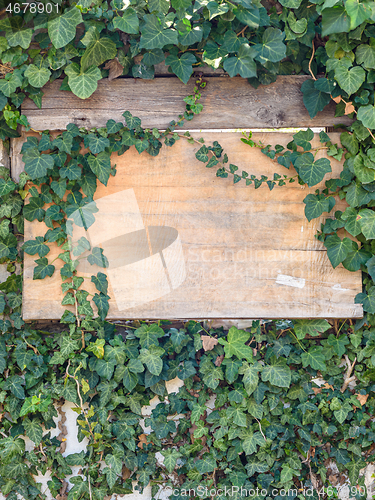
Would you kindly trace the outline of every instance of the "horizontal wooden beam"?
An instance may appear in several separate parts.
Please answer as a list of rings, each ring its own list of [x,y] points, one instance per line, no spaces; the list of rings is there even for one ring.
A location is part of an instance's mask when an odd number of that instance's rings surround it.
[[[186,86],[175,77],[160,77],[153,80],[130,79],[120,78],[110,82],[106,79],[99,81],[97,90],[90,98],[83,100],[66,91],[60,91],[61,80],[56,80],[43,88],[44,95],[41,110],[32,101],[26,98],[22,106],[22,113],[28,117],[31,127],[37,130],[64,130],[69,122],[87,128],[106,126],[107,120],[125,121],[121,114],[126,110],[142,119],[142,125],[146,127],[164,129],[184,111],[185,105],[183,98],[193,91],[194,81],[192,77]],[[255,89],[245,79],[238,77],[217,76],[207,78],[207,87],[202,93],[201,101],[205,110],[191,122],[185,122],[183,129],[234,129],[257,128],[312,127],[326,127],[344,123],[348,125],[352,121],[347,117],[334,117],[335,103],[333,102],[311,120],[303,103],[303,98],[300,88],[308,76],[279,76],[276,82],[266,86],[262,85]]]

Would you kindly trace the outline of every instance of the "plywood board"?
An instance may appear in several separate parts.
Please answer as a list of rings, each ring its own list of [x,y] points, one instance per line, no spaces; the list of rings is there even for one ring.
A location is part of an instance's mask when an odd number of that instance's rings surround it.
[[[117,175],[110,178],[107,188],[100,184],[95,197],[100,209],[88,237],[93,245],[101,245],[114,264],[109,270],[111,305],[108,318],[287,318],[320,317],[325,318],[362,317],[362,307],[353,303],[355,295],[361,291],[361,272],[352,273],[342,267],[332,268],[323,245],[314,236],[323,219],[308,222],[305,217],[303,199],[317,188],[305,188],[296,183],[274,188],[271,193],[266,185],[258,189],[241,182],[233,186],[232,180],[217,178],[214,171],[195,159],[198,144],[190,145],[182,138],[172,148],[164,146],[157,157],[151,157],[144,153],[140,156],[133,147],[120,157],[113,155],[113,161],[117,166]],[[60,273],[40,281],[32,281],[34,258],[25,254],[23,316],[25,320],[60,318],[65,308],[61,304]],[[273,176],[274,172],[295,175],[263,155],[260,150],[243,144],[238,133],[205,133],[206,142],[218,140],[229,154],[229,161],[253,174]],[[275,145],[288,143],[292,136],[274,133],[270,134],[254,134],[254,140]],[[25,238],[29,240],[45,233],[44,223],[25,223]],[[339,176],[341,165],[332,159],[333,176]],[[50,243],[49,261],[58,255],[58,249]],[[88,279],[85,288],[95,293]],[[58,259],[55,263],[57,270],[63,263]]]
[[[59,91],[62,80],[56,80],[42,88],[44,93],[41,110],[29,99],[25,99],[22,105],[22,113],[26,115],[32,127],[37,130],[65,130],[68,123],[74,123],[78,126],[88,128],[105,126],[108,120],[124,121],[122,114],[126,109],[141,119],[143,127],[166,129],[172,120],[176,120],[186,110],[183,98],[192,93],[194,84],[193,77],[186,86],[177,77],[161,78],[153,80],[127,79],[117,79],[111,82],[105,79],[98,82],[98,88],[90,98],[83,100],[66,91]],[[254,89],[246,80],[240,77],[231,78],[223,76],[205,78],[208,86],[202,93],[201,101],[204,106],[204,113],[195,117],[192,122],[186,122],[183,128],[211,129],[275,128],[296,127],[322,127],[351,122],[348,117],[334,117],[335,105],[334,101],[315,117],[311,119],[303,103],[303,96],[300,89],[307,76],[279,76],[275,83]]]

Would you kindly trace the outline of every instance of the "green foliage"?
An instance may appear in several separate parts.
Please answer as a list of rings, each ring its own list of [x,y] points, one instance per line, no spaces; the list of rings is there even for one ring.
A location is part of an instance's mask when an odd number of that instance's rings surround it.
[[[4,409],[11,418],[1,422],[0,450],[2,457],[0,472],[0,490],[4,494],[21,492],[26,499],[34,498],[31,487],[38,491],[33,475],[47,471],[55,472],[47,487],[56,496],[66,475],[71,475],[73,466],[79,466],[81,475],[73,475],[69,495],[90,499],[88,480],[93,491],[100,491],[103,496],[119,492],[131,493],[133,480],[141,492],[150,482],[153,487],[163,481],[164,487],[171,486],[174,472],[181,478],[180,491],[212,482],[212,472],[216,470],[216,488],[231,488],[240,484],[244,487],[273,489],[301,487],[313,472],[319,484],[325,484],[326,460],[335,461],[341,474],[348,473],[353,488],[357,487],[360,469],[373,460],[372,439],[374,425],[371,418],[375,402],[372,358],[375,344],[375,331],[362,328],[353,333],[349,323],[343,322],[338,331],[324,320],[297,322],[285,330],[284,322],[269,322],[266,327],[257,322],[248,330],[203,329],[202,325],[189,320],[179,331],[183,345],[177,354],[173,344],[177,329],[155,323],[128,323],[120,335],[112,324],[96,320],[95,329],[89,332],[77,324],[57,336],[30,330],[19,336],[20,331],[9,325],[1,340],[6,363],[14,373],[0,376],[0,392]],[[74,403],[78,415],[79,439],[86,437],[89,443],[86,451],[65,456],[61,455],[61,442],[49,434],[57,426],[52,417],[59,416],[53,405],[63,397]],[[189,362],[192,367],[179,392],[167,395],[159,389],[177,376],[174,367]],[[352,361],[357,356],[355,396],[350,389],[341,393],[347,368],[339,366],[344,355]],[[147,416],[144,424],[150,427],[150,434],[143,434],[141,409],[156,396],[160,399]],[[219,342],[206,352],[196,341],[208,333]],[[218,384],[211,388],[212,377],[205,377],[216,370],[220,371]],[[314,462],[305,461],[311,446],[315,447]],[[319,389],[315,382],[318,375],[328,382]],[[32,444],[26,453],[23,437],[29,438]],[[226,349],[237,342],[244,347]],[[252,353],[244,360],[244,348]],[[304,338],[305,334],[319,335],[311,339]],[[359,461],[357,449],[365,452]],[[96,466],[101,460],[105,464],[100,470]],[[159,451],[163,459],[154,458]]]

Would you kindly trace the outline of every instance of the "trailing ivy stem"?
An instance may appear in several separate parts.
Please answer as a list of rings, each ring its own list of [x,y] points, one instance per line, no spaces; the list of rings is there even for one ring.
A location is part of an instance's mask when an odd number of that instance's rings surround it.
[[[303,346],[300,342],[298,338],[296,336],[292,330],[291,331],[290,329],[291,333],[296,340],[300,347],[305,353],[306,351]]]
[[[241,35],[243,38],[244,36],[244,34],[246,30],[249,26],[247,24],[238,34],[237,32],[237,37]]]
[[[76,295],[76,290],[73,290],[75,303],[75,313],[77,321],[77,326],[80,327],[80,318],[78,312],[78,303]],[[86,348],[85,347],[84,337],[83,335],[82,342],[82,349]]]
[[[24,337],[22,337],[28,347],[30,347],[34,352],[34,354],[38,355],[40,354],[38,350],[35,346],[30,345]]]
[[[88,420],[85,410],[83,406],[83,402],[82,397],[80,391],[80,387],[78,379],[74,376],[69,373],[70,362],[69,358],[68,363],[66,370],[66,376],[71,378],[76,382],[77,388],[77,393],[80,401],[80,405],[81,411],[83,414],[88,427],[89,432],[95,444],[96,444],[96,440],[91,428],[91,426]]]
[[[345,323],[346,323],[347,319],[345,319],[339,328],[336,335],[338,337],[339,334],[341,330]]]
[[[91,485],[90,476],[88,472],[87,477],[87,478],[89,489],[89,494],[90,500],[92,500],[92,496]]]
[[[309,71],[313,79],[316,80],[316,78],[312,71],[311,66],[312,62],[315,52],[314,39],[312,42],[312,53],[311,57],[309,61],[309,66],[308,64]]]
[[[261,424],[259,420],[255,417],[254,417],[255,419],[258,423],[260,431],[265,441],[267,441],[267,440],[262,430]]]

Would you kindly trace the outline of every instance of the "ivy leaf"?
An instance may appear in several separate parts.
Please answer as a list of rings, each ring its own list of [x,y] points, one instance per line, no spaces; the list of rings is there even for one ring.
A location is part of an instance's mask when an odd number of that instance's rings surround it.
[[[107,258],[103,253],[103,249],[98,247],[94,247],[91,254],[87,257],[88,262],[92,265],[97,265],[97,266],[106,268],[109,266],[109,262]]]
[[[104,474],[105,474],[108,486],[110,489],[113,488],[116,482],[118,477],[115,471],[112,469],[108,467],[105,467],[102,472]],[[79,498],[78,494],[77,497],[78,498]],[[82,495],[81,493],[80,497]]]
[[[260,369],[258,365],[249,365],[248,363],[244,362],[241,368],[239,368],[238,373],[243,375],[243,380],[244,386],[246,391],[249,396],[254,392],[257,387],[259,379],[258,373]]]
[[[138,379],[137,375],[131,372],[128,367],[125,367],[123,375],[123,383],[124,385],[128,390],[130,392],[135,388],[138,383]]]
[[[172,449],[163,450],[162,454],[164,457],[164,459],[163,463],[166,468],[170,474],[175,468],[177,463],[177,459],[181,457],[182,455],[181,453],[176,450],[176,449],[172,448]]]
[[[42,199],[38,197],[31,197],[29,203],[25,205],[24,204],[23,213],[23,214],[26,220],[30,221],[30,222],[36,219],[40,222],[43,220],[45,213],[44,208],[43,210],[44,203]]]
[[[235,327],[231,327],[228,333],[227,340],[222,338],[218,339],[219,343],[224,346],[225,356],[227,358],[235,357],[239,359],[244,358],[251,362],[253,358],[252,349],[248,346],[244,344],[250,339],[250,334],[244,330],[239,330]]]
[[[373,255],[366,263],[367,271],[373,280],[375,281],[375,255]]]
[[[263,64],[269,61],[272,62],[277,62],[281,60],[286,57],[286,47],[284,43],[285,34],[278,29],[270,27],[266,29],[263,35],[261,44],[257,44],[253,46],[257,54],[256,59]]]
[[[206,473],[213,472],[217,465],[215,458],[210,454],[208,453],[204,453],[202,457],[195,463],[195,466],[199,473],[202,474]]]
[[[322,13],[322,37],[324,37],[331,34],[346,33],[350,31],[350,27],[351,21],[349,16],[343,7],[339,6],[336,6],[331,8],[325,8]]]
[[[208,154],[209,150],[208,150],[207,146],[203,145],[195,154],[195,156],[199,161],[203,162],[207,162],[209,159]]]
[[[192,65],[197,61],[195,56],[188,52],[183,54],[180,58],[175,55],[169,55],[165,60],[165,64],[170,66],[172,70],[181,81],[185,84],[189,81],[189,79],[193,72],[193,69]]]
[[[43,177],[47,174],[48,169],[52,169],[54,165],[53,159],[50,155],[46,154],[40,154],[39,152],[35,151],[36,152],[29,156],[28,155],[25,161],[25,170],[32,180]]]
[[[39,68],[33,64],[30,64],[27,68],[24,74],[28,79],[30,84],[34,87],[39,88],[44,86],[48,82],[51,75],[51,71],[47,68],[43,67]]]
[[[260,16],[259,9],[254,5],[248,5],[244,7],[241,5],[233,9],[233,13],[239,21],[253,29],[259,28]]]
[[[228,5],[224,3],[220,5],[215,1],[209,1],[207,5],[207,8],[209,12],[209,20],[211,20],[216,17],[216,16],[225,14],[229,10],[229,6]]]
[[[10,390],[11,392],[16,398],[21,399],[25,399],[25,394],[22,385],[24,385],[24,381],[21,377],[17,375],[14,375],[7,378],[3,387],[4,390]]]
[[[222,369],[219,367],[214,367],[210,370],[205,372],[203,378],[204,383],[210,388],[214,390],[219,386],[220,380],[223,380],[224,378]]]
[[[257,450],[257,446],[264,446],[266,442],[260,432],[256,432],[254,433],[249,430],[245,430],[240,436],[242,440],[242,447],[246,455],[254,454]]]
[[[155,323],[151,325],[143,325],[133,332],[135,336],[140,339],[140,343],[141,347],[147,349],[153,345],[159,346],[159,342],[158,339],[164,336],[164,331]]]
[[[145,24],[141,32],[140,45],[139,44],[140,49],[144,48],[146,49],[163,48],[164,46],[169,44],[176,45],[178,44],[178,34],[176,30],[169,28],[165,29],[162,24],[156,16],[152,14],[147,15],[147,19]]]
[[[114,16],[113,22],[114,28],[129,34],[138,34],[139,30],[139,22],[138,17],[134,9],[129,7],[124,11],[122,16]]]
[[[125,118],[128,128],[133,130],[139,127],[141,127],[141,121],[138,117],[132,116],[132,115],[129,111],[125,111],[123,114],[123,115]],[[131,144],[127,144],[129,145],[133,145],[135,141],[134,140]],[[122,142],[123,144],[125,143],[123,142]]]
[[[294,476],[298,474],[298,472],[289,467],[290,466],[284,464],[282,467],[280,478],[281,483],[285,483],[292,480]]]
[[[364,209],[359,211],[356,219],[359,223],[363,234],[367,239],[375,239],[375,211],[368,209]]]
[[[330,161],[326,158],[321,158],[314,162],[314,157],[312,153],[305,153],[300,156],[298,156],[295,162],[295,166],[298,173],[302,180],[310,187],[315,185],[322,181],[326,173],[332,172]]]
[[[352,250],[352,240],[346,237],[342,241],[335,233],[334,235],[330,235],[325,239],[324,244],[327,249],[327,254],[330,261],[333,267],[336,268],[339,264],[345,260],[348,255]]]
[[[108,284],[107,277],[104,273],[98,272],[96,276],[91,276],[91,281],[96,287],[96,289],[104,294],[107,294],[108,288]]]
[[[166,437],[171,433],[176,431],[176,425],[174,421],[167,421],[166,417],[159,417],[159,419],[152,422],[152,427],[154,430],[156,434],[159,439],[162,439]],[[141,408],[139,412],[140,414],[141,412]]]
[[[346,335],[345,334],[338,337],[332,334],[330,334],[327,340],[327,343],[331,346],[332,346],[335,352],[340,358],[344,355],[346,351],[346,347],[349,343],[349,341]]]
[[[16,185],[12,180],[8,179],[9,180],[0,179],[0,197],[4,196],[12,192],[16,187]]]
[[[354,303],[358,304],[362,304],[364,310],[369,313],[371,314],[375,314],[375,286],[371,286],[367,293],[360,293],[356,295]]]
[[[191,6],[192,0],[172,0],[172,7],[176,10],[182,9],[186,9]]]
[[[25,252],[30,255],[34,255],[37,253],[40,257],[44,257],[48,254],[50,250],[48,246],[44,243],[44,238],[40,236],[37,236],[35,240],[29,240],[24,243],[23,247],[22,247]]]
[[[325,357],[323,351],[323,346],[315,346],[310,348],[308,352],[304,352],[301,357],[302,361],[303,367],[311,366],[314,370],[319,370],[324,373],[327,369],[325,362]]]
[[[79,344],[77,340],[73,340],[70,336],[64,335],[61,342],[59,351],[54,352],[52,357],[49,362],[51,364],[60,364],[64,363],[66,359],[70,356],[70,354],[79,350]]]
[[[41,442],[43,434],[43,430],[41,425],[39,421],[35,419],[31,420],[27,417],[28,418],[24,419],[23,424],[25,430],[26,436],[37,445],[38,447]]]
[[[362,121],[363,126],[370,129],[375,129],[375,106],[369,105],[365,106],[361,106],[358,111],[357,116],[358,120]]]
[[[104,137],[95,135],[96,134],[91,134],[88,136],[89,142],[89,147],[90,151],[94,154],[97,154],[103,152],[106,148],[110,146],[110,142],[109,139]]]
[[[34,268],[33,274],[33,278],[34,280],[41,279],[52,276],[55,270],[55,266],[52,266],[54,265],[48,263],[48,259],[45,257],[38,259],[35,261],[38,265]]]
[[[111,158],[109,154],[105,152],[100,152],[97,156],[91,155],[88,156],[87,161],[93,173],[96,175],[100,182],[106,186],[111,172]]]
[[[226,379],[229,384],[231,384],[238,378],[239,370],[239,369],[242,365],[243,364],[239,361],[234,359],[224,359],[222,364],[225,366],[225,373]]]
[[[101,292],[99,293],[101,294],[95,294],[93,298],[93,301],[96,306],[97,307],[99,316],[102,321],[104,321],[108,313],[109,308],[109,304],[108,302],[110,298],[109,296]]]
[[[369,44],[364,44],[357,46],[355,54],[357,64],[362,65],[365,69],[370,70],[375,68],[375,41],[374,37],[369,39]]]
[[[246,415],[241,407],[239,407],[229,406],[226,411],[227,418],[235,424],[241,427],[246,427],[247,425]]]
[[[310,79],[304,81],[301,87],[301,90],[303,94],[303,101],[306,108],[311,118],[315,117],[318,112],[323,110],[331,101],[330,94],[323,92],[315,87],[314,80]]]
[[[11,458],[24,453],[25,449],[25,442],[23,439],[10,437],[1,440],[0,444],[2,451],[2,459],[7,461]]]
[[[371,5],[366,5],[366,3],[361,3],[357,0],[345,0],[345,11],[349,14],[350,18],[350,30],[353,30],[365,21],[372,18],[372,10]]]
[[[294,321],[294,326],[296,335],[299,340],[304,339],[306,335],[314,336],[318,336],[326,331],[332,327],[326,320],[320,319],[315,320],[298,320]]]
[[[340,64],[335,70],[335,78],[341,87],[349,96],[354,93],[359,89],[366,78],[366,74],[364,69],[359,66],[355,66],[355,67],[348,70]]]
[[[160,356],[166,351],[158,346],[152,345],[147,349],[143,348],[141,349],[139,358],[141,362],[145,364],[150,372],[154,375],[160,375],[163,367],[163,362]]]
[[[105,456],[105,463],[111,467],[113,471],[117,473],[115,474],[120,474],[122,469],[122,459],[112,454],[109,454]]]
[[[271,359],[271,365],[265,365],[262,370],[261,374],[263,382],[269,381],[273,385],[279,387],[289,387],[291,383],[291,369],[287,366],[285,358],[277,358],[274,355]]]
[[[335,457],[337,462],[341,464],[346,465],[350,460],[349,455],[347,451],[339,448],[337,448],[332,451],[331,452],[331,456]]]
[[[30,45],[32,37],[32,30],[28,28],[24,29],[15,29],[11,32],[6,32],[6,38],[8,43],[10,47],[15,47],[19,46],[26,50]]]
[[[107,60],[115,58],[117,54],[116,44],[110,38],[106,37],[102,37],[92,41],[87,47],[81,59],[81,67],[83,71],[87,70],[90,66],[99,66]],[[71,86],[69,80],[69,86]]]
[[[352,250],[343,262],[343,266],[349,271],[354,272],[360,270],[362,265],[363,265],[371,258],[372,254],[362,248],[359,248],[357,242],[352,242]]]
[[[48,22],[48,33],[54,47],[58,49],[59,48],[66,47],[69,43],[75,37],[77,25],[82,22],[82,18],[80,10],[76,7],[74,7],[70,10],[65,12],[54,19]]]
[[[242,44],[239,49],[237,55],[229,58],[225,59],[223,67],[228,73],[231,78],[239,74],[244,78],[251,78],[256,77],[257,73],[256,64],[253,58],[255,54],[254,49],[247,44]]]
[[[94,93],[97,88],[97,83],[101,78],[101,70],[97,67],[90,67],[85,71],[82,67],[81,69],[77,63],[71,63],[65,68],[65,72],[68,77],[69,86],[72,92],[81,99],[85,99],[89,97]]]
[[[366,462],[361,459],[356,460],[358,461],[352,461],[346,464],[346,467],[349,473],[349,479],[352,486],[353,487],[357,485],[358,477],[359,479],[359,474],[360,470],[364,468],[366,466]]]

